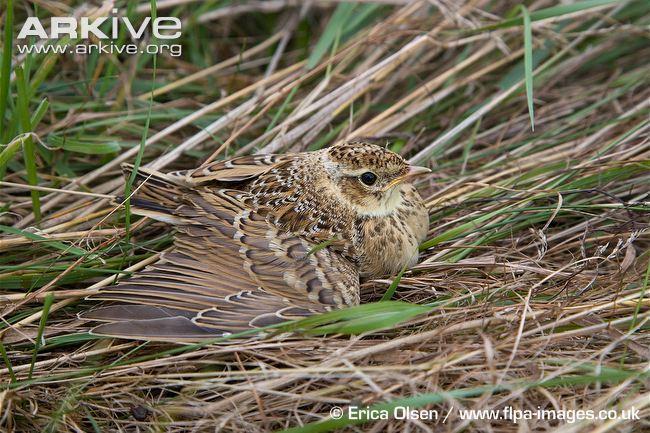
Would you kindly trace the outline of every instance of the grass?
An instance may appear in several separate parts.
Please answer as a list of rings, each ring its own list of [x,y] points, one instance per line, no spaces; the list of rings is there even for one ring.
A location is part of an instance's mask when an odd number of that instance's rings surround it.
[[[4,139],[7,135],[4,123],[10,84],[10,77],[12,65],[12,51],[11,46],[13,39],[13,0],[8,0],[4,14],[4,20],[3,31],[5,44],[9,43],[9,47],[3,45],[1,69],[0,70],[0,137]]]
[[[118,3],[134,23],[146,15],[177,16],[187,23],[182,37],[183,55],[23,55],[3,45],[0,72],[0,317],[0,430],[7,431],[283,431],[642,431],[648,429],[650,347],[650,203],[650,6],[644,1],[502,2],[316,2],[307,7],[290,2]],[[96,304],[84,298],[153,262],[173,241],[168,227],[112,207],[106,197],[126,192],[119,164],[124,161],[167,171],[197,167],[205,161],[252,153],[314,150],[354,136],[379,136],[412,162],[433,168],[433,175],[418,186],[430,210],[430,229],[418,265],[397,276],[363,283],[362,306],[310,318],[259,332],[189,346],[98,338],[87,333],[91,325],[76,316]],[[639,410],[640,420],[521,420],[462,420],[459,411],[509,407],[519,409]],[[17,0],[2,3],[3,41],[13,41],[28,12],[43,18],[76,13],[83,2],[37,3]],[[401,404],[450,414],[446,422],[330,418],[330,409],[349,405],[389,410]],[[132,42],[122,33],[117,44]]]
[[[523,19],[524,37],[524,49],[525,81],[525,85],[528,109],[530,118],[531,128],[534,132],[534,113],[533,90],[533,57],[532,38],[531,19],[527,9],[522,4],[521,11]]]

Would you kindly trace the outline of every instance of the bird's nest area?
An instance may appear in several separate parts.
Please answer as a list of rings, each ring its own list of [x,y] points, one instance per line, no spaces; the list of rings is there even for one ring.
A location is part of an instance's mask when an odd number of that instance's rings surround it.
[[[93,40],[16,38],[27,16],[38,16],[48,32],[51,16],[109,16],[113,6],[137,23],[153,13],[151,2],[52,2],[13,0],[0,10],[4,45],[0,73],[0,275],[0,430],[9,432],[192,431],[441,431],[492,432],[563,431],[649,431],[650,406],[650,62],[649,1],[526,1],[524,8],[514,1],[245,1],[229,2],[157,1],[156,15],[181,18],[180,56],[164,49],[158,54],[25,54],[18,46],[91,44]],[[362,283],[362,306],[294,324],[270,336],[186,345],[112,339],[88,334],[91,325],[76,315],[98,304],[85,297],[156,260],[172,242],[170,227],[113,206],[107,196],[124,193],[121,161],[165,171],[194,168],[206,161],[259,152],[278,153],[320,149],[350,137],[375,137],[413,163],[433,168],[433,174],[417,183],[430,211],[430,229],[417,266],[396,277]],[[436,419],[399,419],[393,407],[431,410]],[[123,35],[113,44],[162,44],[147,31],[140,41]],[[463,410],[493,410],[522,416],[516,423],[505,414],[493,420]],[[388,417],[355,415],[348,408],[387,410]],[[580,409],[595,415],[580,419]]]

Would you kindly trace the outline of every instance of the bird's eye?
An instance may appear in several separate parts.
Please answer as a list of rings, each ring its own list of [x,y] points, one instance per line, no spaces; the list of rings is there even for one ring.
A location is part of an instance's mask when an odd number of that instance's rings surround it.
[[[361,182],[368,186],[372,186],[376,181],[377,177],[374,173],[370,172],[364,172],[360,177]]]

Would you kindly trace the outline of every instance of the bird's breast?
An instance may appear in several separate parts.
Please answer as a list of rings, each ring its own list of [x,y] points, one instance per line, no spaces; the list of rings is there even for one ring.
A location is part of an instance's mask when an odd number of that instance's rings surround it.
[[[410,267],[416,264],[418,259],[418,246],[426,237],[428,229],[428,214],[421,198],[413,186],[408,184],[403,186],[401,191],[402,201],[390,215],[360,218],[357,222],[357,226],[355,243],[357,247],[359,268],[361,276],[367,278],[376,278],[399,273],[405,266]]]

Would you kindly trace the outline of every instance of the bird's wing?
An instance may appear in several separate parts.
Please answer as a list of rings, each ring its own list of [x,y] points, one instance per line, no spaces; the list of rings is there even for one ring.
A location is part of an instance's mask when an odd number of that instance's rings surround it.
[[[290,154],[277,155],[275,154],[267,154],[265,155],[252,155],[237,157],[232,159],[220,161],[216,161],[196,169],[188,171],[169,173],[174,176],[182,176],[187,183],[191,185],[203,185],[208,183],[217,182],[235,183],[248,181],[254,179],[279,163],[293,159],[296,155]]]
[[[177,186],[169,186],[167,191],[154,195],[164,200],[162,204],[147,201],[147,197],[132,200],[133,212],[175,223],[178,231],[173,248],[163,254],[158,262],[115,286],[105,288],[91,298],[135,304],[112,306],[86,313],[82,317],[109,322],[94,328],[96,334],[144,339],[190,341],[216,335],[237,332],[311,314],[358,303],[359,278],[356,268],[338,253],[327,248],[314,250],[315,244],[305,238],[291,234],[274,225],[263,211],[249,209],[243,203],[246,193],[230,190],[185,192],[183,196]],[[164,199],[168,197],[183,203],[174,208]]]

